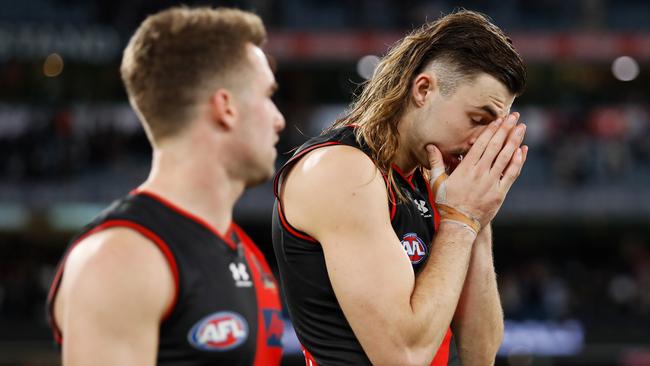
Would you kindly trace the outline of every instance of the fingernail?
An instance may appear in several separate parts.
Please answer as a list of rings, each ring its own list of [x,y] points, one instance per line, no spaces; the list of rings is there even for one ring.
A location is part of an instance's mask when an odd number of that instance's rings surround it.
[[[507,121],[507,125],[512,126],[515,124],[516,120],[516,119],[513,115],[509,115],[511,116],[508,116]]]

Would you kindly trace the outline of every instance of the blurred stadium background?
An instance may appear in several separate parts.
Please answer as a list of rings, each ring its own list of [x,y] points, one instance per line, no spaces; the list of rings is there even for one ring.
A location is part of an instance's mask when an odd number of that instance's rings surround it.
[[[343,114],[347,103],[388,47],[413,27],[459,7],[485,12],[511,36],[528,64],[529,88],[514,106],[528,125],[529,158],[524,171],[495,223],[495,260],[508,327],[497,365],[650,365],[650,0],[474,0],[470,1],[378,0],[309,0],[189,1],[184,4],[234,6],[258,12],[269,28],[268,52],[275,58],[280,87],[276,100],[288,123],[281,140],[279,164],[287,159],[291,149]],[[178,2],[147,0],[0,0],[0,365],[58,365],[58,356],[44,318],[44,299],[57,262],[71,234],[111,200],[128,192],[147,176],[150,153],[144,134],[127,102],[118,71],[122,48],[143,17]],[[267,184],[249,191],[237,206],[236,217],[274,263],[270,242],[271,186]],[[303,363],[298,355],[288,332],[286,365]]]

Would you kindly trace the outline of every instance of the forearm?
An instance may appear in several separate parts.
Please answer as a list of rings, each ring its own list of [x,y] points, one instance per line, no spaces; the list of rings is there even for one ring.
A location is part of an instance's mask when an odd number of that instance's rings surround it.
[[[459,301],[452,325],[458,349],[459,357],[462,365],[481,365],[492,364],[503,337],[503,314],[500,302],[493,262],[492,247],[492,235],[491,228],[488,224],[479,234],[473,247],[467,277]]]
[[[428,262],[417,278],[411,299],[414,324],[411,330],[412,334],[417,334],[418,338],[416,342],[420,348],[427,349],[433,354],[437,349],[445,335],[452,319],[462,290],[470,260],[472,249],[472,245],[476,238],[476,234],[456,223],[443,221],[436,236]]]

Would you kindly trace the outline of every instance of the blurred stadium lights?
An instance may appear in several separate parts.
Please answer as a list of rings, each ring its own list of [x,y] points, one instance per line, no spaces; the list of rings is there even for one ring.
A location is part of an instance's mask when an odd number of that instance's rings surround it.
[[[43,67],[43,72],[45,76],[50,77],[56,77],[62,73],[64,67],[64,63],[62,58],[58,53],[54,53],[47,56],[44,62]]]
[[[380,57],[373,55],[366,55],[359,60],[357,64],[357,71],[359,75],[363,78],[367,80],[371,78],[374,72],[380,61]]]
[[[615,77],[619,80],[624,81],[629,81],[633,80],[638,76],[640,71],[639,66],[637,62],[634,58],[627,56],[622,56],[617,58],[616,58],[612,64],[612,72]]]

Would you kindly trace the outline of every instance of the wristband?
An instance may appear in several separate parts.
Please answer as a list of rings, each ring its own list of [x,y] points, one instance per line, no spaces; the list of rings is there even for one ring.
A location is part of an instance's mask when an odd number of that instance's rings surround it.
[[[474,237],[477,237],[478,235],[474,229],[467,224],[463,222],[458,221],[449,219],[441,219],[440,223],[449,223],[457,225],[474,234]]]
[[[470,214],[463,211],[452,206],[440,203],[436,203],[436,207],[440,214],[441,220],[448,220],[457,222],[467,226],[471,230],[477,235],[481,228],[480,222]]]
[[[443,182],[449,177],[446,173],[442,173],[433,181],[432,186],[432,191],[434,198],[437,198],[438,191]]]

